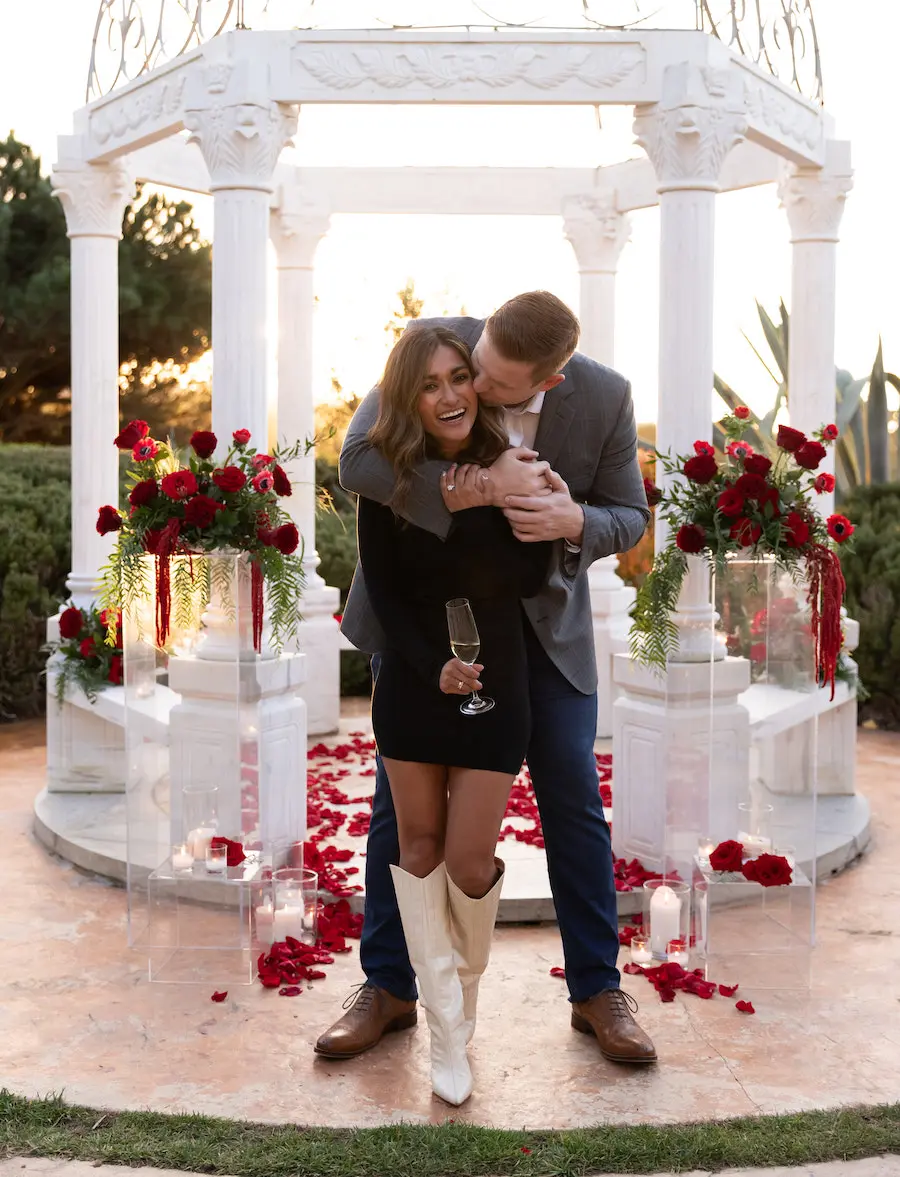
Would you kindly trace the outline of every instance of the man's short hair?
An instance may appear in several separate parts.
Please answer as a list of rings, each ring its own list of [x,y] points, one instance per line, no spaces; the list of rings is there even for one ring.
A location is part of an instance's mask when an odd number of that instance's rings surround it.
[[[534,291],[518,295],[507,301],[487,319],[486,327],[489,332],[491,344],[508,360],[528,363],[533,366],[535,384],[541,383],[557,373],[564,367],[576,349],[580,332],[580,323],[569,307],[553,294],[545,291]]]

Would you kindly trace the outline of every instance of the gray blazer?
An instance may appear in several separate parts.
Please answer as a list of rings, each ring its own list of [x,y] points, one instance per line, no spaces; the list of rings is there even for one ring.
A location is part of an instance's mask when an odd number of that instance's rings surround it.
[[[588,695],[596,689],[597,677],[587,570],[596,559],[630,549],[641,539],[650,516],[637,457],[637,436],[629,381],[618,373],[576,352],[563,370],[566,380],[545,394],[534,448],[567,483],[573,498],[584,506],[585,526],[580,554],[569,553],[560,539],[541,593],[522,602],[537,635],[553,662],[576,689]],[[368,443],[367,434],[378,416],[378,388],[369,393],[352,418],[340,455],[339,481],[346,490],[385,504],[392,496],[395,478],[390,463]],[[453,517],[443,503],[438,476],[450,463],[428,460],[422,464],[402,512],[409,521],[445,539]],[[384,648],[384,635],[369,602],[361,571],[357,564],[340,629],[357,648],[373,654]],[[454,330],[472,349],[483,331],[484,320],[449,318],[420,321]]]

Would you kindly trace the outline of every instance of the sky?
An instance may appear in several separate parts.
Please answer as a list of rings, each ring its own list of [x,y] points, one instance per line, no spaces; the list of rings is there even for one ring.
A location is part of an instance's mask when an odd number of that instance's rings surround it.
[[[389,344],[384,326],[397,308],[396,292],[412,277],[426,314],[466,312],[482,317],[518,291],[541,288],[552,290],[577,310],[579,285],[574,253],[563,236],[561,217],[389,216],[335,216],[316,257],[316,398],[328,397],[332,372],[346,389],[362,393],[378,379]],[[827,107],[836,121],[836,135],[852,142],[855,181],[846,206],[838,249],[837,362],[859,376],[869,372],[881,334],[888,369],[900,370],[900,235],[897,230],[898,155],[892,96],[895,48],[900,34],[900,6],[893,0],[856,0],[851,18],[845,0],[814,0]],[[332,107],[304,106],[292,157],[310,166],[415,165],[593,167],[642,154],[633,144],[630,109],[604,107],[599,130],[593,109],[584,107]],[[719,196],[716,205],[715,369],[760,413],[770,406],[775,387],[742,333],[764,351],[754,300],[776,313],[780,297],[790,303],[790,250],[787,220],[772,186]],[[71,132],[72,112],[83,104],[93,30],[101,0],[4,0],[0,5],[0,129],[12,129],[42,155],[47,171],[55,158],[57,135]],[[647,209],[633,215],[632,238],[623,253],[618,276],[615,365],[632,380],[639,421],[654,421],[656,414],[658,296],[658,213]],[[312,20],[362,27],[378,20],[445,19],[473,7],[473,0],[269,0],[268,19],[287,27]],[[498,0],[484,7],[495,16],[517,19],[580,10],[580,0]],[[211,199],[196,199],[196,220],[212,234]],[[676,20],[690,8],[690,0],[658,0],[650,9],[668,8]],[[635,0],[613,0],[613,6],[593,4],[625,20]],[[248,24],[262,11],[262,0],[245,0]],[[146,12],[158,8],[160,0],[143,0]]]

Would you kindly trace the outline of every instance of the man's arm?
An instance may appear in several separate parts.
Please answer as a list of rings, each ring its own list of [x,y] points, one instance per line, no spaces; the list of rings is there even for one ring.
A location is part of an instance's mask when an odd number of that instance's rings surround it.
[[[368,441],[368,434],[378,417],[379,391],[376,387],[366,397],[354,413],[342,446],[339,462],[339,480],[345,490],[386,505],[393,496],[396,479],[391,463]],[[444,539],[449,532],[453,516],[444,504],[441,492],[441,474],[450,466],[448,462],[428,460],[418,466],[405,503],[399,513],[410,522]]]

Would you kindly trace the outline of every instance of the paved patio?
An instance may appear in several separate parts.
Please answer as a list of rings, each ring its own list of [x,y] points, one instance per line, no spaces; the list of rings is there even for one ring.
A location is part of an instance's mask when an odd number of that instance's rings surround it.
[[[310,1048],[319,1031],[337,1016],[347,991],[361,979],[357,951],[337,958],[326,979],[292,1000],[254,986],[233,989],[223,1004],[212,1004],[207,988],[148,984],[143,960],[125,945],[125,894],[119,887],[79,871],[40,847],[32,834],[33,800],[44,784],[43,725],[36,722],[0,728],[0,828],[6,851],[0,864],[0,883],[9,897],[0,935],[0,1039],[4,1044],[0,1083],[25,1095],[64,1090],[68,1101],[119,1109],[187,1110],[254,1121],[356,1126],[455,1119],[496,1126],[564,1128],[602,1123],[672,1122],[900,1099],[900,936],[896,918],[900,888],[900,735],[860,731],[858,786],[872,804],[873,848],[857,865],[821,886],[813,984],[809,997],[774,993],[755,995],[756,1016],[743,1015],[725,998],[703,1001],[683,994],[663,1005],[643,977],[625,977],[625,985],[641,1002],[641,1019],[660,1049],[659,1067],[637,1071],[604,1062],[589,1039],[570,1030],[564,984],[549,974],[563,960],[555,926],[505,926],[498,929],[494,961],[485,981],[473,1058],[477,1092],[465,1107],[451,1112],[429,1094],[426,1032],[397,1034],[368,1055],[342,1065],[315,1059]]]

